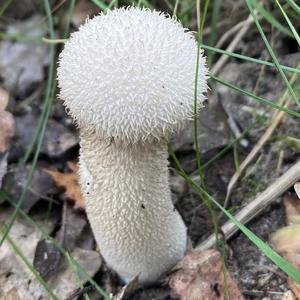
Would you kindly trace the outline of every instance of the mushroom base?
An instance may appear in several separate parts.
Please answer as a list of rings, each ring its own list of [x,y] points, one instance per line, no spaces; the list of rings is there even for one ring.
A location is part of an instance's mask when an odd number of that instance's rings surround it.
[[[172,268],[185,254],[187,242],[186,228],[181,217],[175,208],[171,200],[171,193],[169,187],[168,156],[166,142],[130,146],[126,146],[81,133],[80,168],[80,177],[82,192],[86,202],[86,212],[101,252],[107,264],[119,274],[125,281],[129,281],[138,275],[140,283],[149,283],[155,281],[164,273]]]

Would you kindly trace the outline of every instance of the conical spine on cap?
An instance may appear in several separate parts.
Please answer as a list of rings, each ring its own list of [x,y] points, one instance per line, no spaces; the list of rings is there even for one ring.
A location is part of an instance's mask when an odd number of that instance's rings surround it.
[[[163,13],[134,7],[113,10],[89,20],[76,32],[72,34],[64,49],[60,55],[58,73],[60,95],[68,111],[79,126],[103,139],[113,138],[127,144],[159,141],[169,139],[173,133],[180,131],[185,125],[187,121],[194,117],[194,97],[197,57],[197,44],[192,33],[188,31],[176,20]],[[204,57],[201,50],[199,59],[197,105],[201,107],[207,87],[207,70]]]

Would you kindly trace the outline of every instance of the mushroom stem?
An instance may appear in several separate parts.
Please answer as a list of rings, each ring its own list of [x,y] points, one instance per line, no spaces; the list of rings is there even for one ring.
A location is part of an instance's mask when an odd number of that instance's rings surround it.
[[[186,228],[179,214],[172,203],[170,189],[166,188],[169,183],[167,142],[163,142],[129,145],[101,139],[95,134],[85,133],[81,131],[80,167],[80,181],[83,194],[86,201],[86,209],[93,231],[101,252],[108,265],[114,269],[126,282],[138,275],[140,282],[144,283],[154,281],[176,264],[184,255],[186,249],[187,239]]]

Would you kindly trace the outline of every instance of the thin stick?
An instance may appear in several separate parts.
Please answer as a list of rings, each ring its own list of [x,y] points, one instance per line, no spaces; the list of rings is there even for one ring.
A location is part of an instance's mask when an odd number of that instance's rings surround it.
[[[227,40],[237,32],[244,26],[247,21],[248,20],[243,20],[235,25],[223,34],[216,44],[215,48],[221,48]]]
[[[227,188],[227,192],[226,197],[224,203],[224,207],[227,207],[232,191],[240,176],[260,151],[272,135],[274,131],[280,123],[285,114],[284,112],[280,111],[280,112],[274,115],[270,123],[270,125],[251,151],[247,156],[245,160],[241,163],[239,170],[235,172],[230,181]],[[285,104],[284,107],[287,107],[287,104]]]
[[[230,44],[227,48],[226,51],[228,51],[233,52],[236,47],[247,32],[252,23],[254,22],[251,13],[246,20],[245,20],[243,25],[238,32]],[[214,75],[217,75],[220,71],[229,58],[230,57],[224,54],[223,54],[211,69],[211,73]]]
[[[234,174],[230,180],[229,184],[228,184],[226,197],[224,203],[224,207],[227,207],[232,191],[235,185],[238,181],[241,175],[251,162],[256,156],[272,135],[275,130],[285,116],[285,112],[276,110],[274,112],[269,126],[265,132],[247,156],[245,160],[241,164],[239,170]],[[290,98],[287,89],[277,103],[287,109],[290,104]],[[290,80],[290,84],[293,84],[297,78],[297,77],[294,73]],[[300,66],[300,62],[297,66],[298,67]]]
[[[296,182],[300,179],[300,161],[295,164],[284,174],[280,177],[254,200],[239,211],[235,216],[235,218],[245,225],[247,223],[255,217],[280,196]],[[225,238],[227,240],[235,234],[239,230],[238,227],[229,221],[228,220],[221,228]],[[197,246],[196,249],[203,250],[211,248],[215,244],[216,240],[216,236],[213,234],[206,240]]]

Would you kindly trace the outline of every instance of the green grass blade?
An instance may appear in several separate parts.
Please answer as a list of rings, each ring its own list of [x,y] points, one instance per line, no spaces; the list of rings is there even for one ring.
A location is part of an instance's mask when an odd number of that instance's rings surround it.
[[[295,282],[300,283],[300,271],[283,258],[277,253],[268,245],[246,227],[233,216],[224,208],[201,187],[196,184],[185,172],[182,167],[174,152],[171,152],[171,156],[175,162],[181,176],[185,178],[189,185],[200,195],[204,195],[230,219],[248,238],[256,247],[260,250],[273,262],[283,271],[292,278]]]
[[[220,7],[221,1],[219,0],[214,0],[213,2],[212,17],[210,26],[211,28],[211,32],[210,34],[208,43],[210,46],[214,46],[216,41],[217,35],[217,23],[220,11]],[[208,66],[211,66],[214,54],[214,52],[210,51],[209,50],[207,57],[207,62]]]
[[[255,8],[269,23],[280,31],[292,37],[292,35],[290,31],[282,25],[281,24],[281,23],[274,18],[272,14],[267,11],[262,5],[255,0],[252,0],[252,3]]]
[[[144,0],[139,0],[137,4],[137,6],[139,6],[143,5],[145,7],[153,9],[155,7],[150,3],[148,2],[150,1]],[[132,4],[132,3],[133,2],[129,3]]]
[[[107,8],[107,9],[111,9],[112,7],[116,5],[118,0],[112,0],[109,4]]]
[[[97,0],[91,0],[91,2],[92,2],[101,9],[101,10],[106,11],[108,7],[103,1]]]
[[[297,21],[300,22],[300,14],[297,14],[294,10],[290,9],[285,11],[287,12],[286,13],[291,17]]]
[[[69,266],[72,270],[73,272],[76,276],[76,281],[82,291],[84,288],[80,272],[78,272],[77,267],[73,262],[69,253],[67,251],[67,259]],[[87,293],[84,293],[84,299],[87,300],[91,300]]]
[[[40,275],[35,269],[34,267],[25,256],[21,250],[11,238],[7,234],[6,239],[11,246],[15,252],[17,254],[27,267],[33,274],[37,280],[44,288],[48,293],[51,298],[55,300],[59,300],[59,299],[53,292],[51,288],[47,283]],[[2,233],[1,230],[0,228],[0,233]]]
[[[47,229],[45,229],[43,225],[39,224],[38,224],[27,214],[21,209],[19,211],[21,216],[25,218],[32,227],[33,227],[41,233],[42,237],[43,238],[49,241],[54,244],[54,245],[64,256],[66,258],[71,260],[73,265],[75,265],[77,268],[87,279],[102,296],[103,296],[105,300],[109,300],[111,299],[108,293],[101,288],[89,275],[85,270],[85,269],[81,267],[75,259],[63,248],[61,244],[60,244],[53,238],[47,233]],[[7,198],[8,203],[13,207],[16,207],[16,205],[12,200],[8,199]]]
[[[46,100],[45,100],[42,108],[42,112],[37,125],[37,129],[34,134],[27,148],[27,150],[21,162],[23,164],[25,164],[29,157],[31,153],[36,142],[39,138],[41,130],[45,121],[45,117],[47,113],[48,105],[48,103],[51,99],[50,95],[54,88],[55,88],[55,84],[53,84],[54,65],[55,53],[53,53],[53,47],[50,47],[50,55],[49,59],[50,61],[50,65],[48,73],[48,79],[46,91]],[[66,27],[63,36],[65,40],[69,35],[71,22],[71,19],[76,1],[77,0],[71,0],[69,6],[67,15],[68,17],[66,24]],[[53,21],[49,20],[48,24],[50,35],[49,41],[54,41]],[[47,16],[52,19],[51,14]],[[43,42],[47,39],[41,38]]]
[[[289,18],[285,12],[283,8],[280,4],[278,0],[275,0],[281,11],[293,34],[300,48],[300,39],[299,35],[297,31],[291,22]]]
[[[48,85],[45,102],[44,103],[44,111],[40,119],[39,126],[40,126],[37,130],[37,137],[38,137],[36,149],[28,175],[26,182],[22,189],[20,197],[18,200],[18,203],[12,215],[8,226],[6,227],[5,232],[0,242],[0,247],[4,241],[18,214],[20,208],[25,198],[28,189],[32,180],[33,176],[37,163],[45,132],[47,123],[49,117],[51,105],[52,104],[53,92],[55,84],[53,79],[54,75],[54,69],[55,47],[53,44],[49,44],[50,50],[50,64],[48,74]],[[53,39],[54,36],[53,23],[50,6],[48,0],[44,0],[44,4],[47,16],[48,16],[48,22],[50,34]],[[23,160],[22,163],[26,163]],[[33,148],[34,143],[32,143]]]
[[[210,159],[205,162],[202,166],[203,169],[207,169],[208,168],[212,165],[221,157],[236,145],[237,145],[237,143],[247,135],[249,131],[257,125],[257,123],[255,122],[249,126],[243,131],[239,137],[234,139],[227,145],[215,155]]]
[[[213,47],[203,44],[200,46],[204,49],[211,50],[218,53],[223,54],[236,58],[246,61],[253,62],[259,64],[268,66],[272,67],[276,67],[276,65],[274,63],[258,59],[247,56],[233,52],[228,51]],[[300,75],[300,69],[290,67],[286,66],[280,64],[280,65],[283,70],[295,73],[299,73]]]
[[[225,209],[214,199],[204,190],[200,187],[198,187],[199,191],[206,194],[207,197],[233,222],[247,237],[251,241],[255,244],[257,248],[261,251],[274,263],[283,271],[291,277],[295,282],[300,283],[300,271],[292,265],[286,260],[277,253],[267,244],[263,241],[256,235],[239,221],[233,216]]]
[[[240,170],[240,163],[238,154],[237,143],[234,143],[233,145],[233,149],[234,163],[236,172]]]
[[[300,6],[299,6],[292,0],[286,0],[288,3],[294,10],[299,16],[300,14]]]
[[[69,7],[67,12],[67,16],[66,27],[63,35],[63,39],[67,39],[69,36],[70,31],[71,21],[73,14],[74,9],[76,0],[70,0]]]
[[[174,8],[173,7],[169,0],[163,0],[163,1],[166,5],[170,11]]]
[[[202,164],[200,154],[200,150],[198,138],[198,109],[197,105],[198,99],[198,85],[199,67],[200,51],[203,35],[203,31],[208,9],[211,0],[206,0],[204,6],[203,12],[200,20],[200,15],[201,11],[200,6],[200,0],[197,0],[197,21],[198,33],[197,56],[196,67],[194,87],[194,141],[196,153],[197,166],[199,175],[200,183],[204,190],[205,184],[203,175],[202,170]],[[224,246],[219,239],[218,232],[219,228],[217,219],[213,208],[210,201],[203,195],[202,199],[208,211],[212,224],[214,232],[216,236],[216,240],[221,244],[220,250],[222,263],[222,270],[224,278],[225,296],[226,300],[230,299],[229,295],[229,291],[227,281],[227,269],[224,254]]]
[[[27,35],[16,34],[12,34],[0,32],[0,39],[5,40],[13,40],[25,42],[36,43],[42,43],[42,37],[26,36]]]
[[[295,94],[285,74],[282,69],[276,56],[264,33],[262,28],[255,14],[252,6],[253,0],[245,0],[252,16],[260,34],[271,57],[277,68],[287,88],[293,99],[299,108],[300,108],[300,103],[297,96]]]
[[[254,58],[237,53],[217,48],[205,44],[201,44],[201,48],[208,50],[213,51],[217,53],[224,54],[232,57],[246,61],[254,62],[255,63],[265,65],[272,67],[276,67],[275,63]],[[8,34],[4,33],[0,33],[0,39],[14,40],[18,41],[27,42],[42,43],[46,43],[44,42],[50,43],[51,41],[55,41],[55,43],[62,43],[66,41],[63,39],[48,39],[41,37],[33,37],[22,35]],[[290,67],[280,64],[281,68],[284,70],[289,72],[300,73],[300,69],[298,69]],[[140,2],[144,2],[144,0],[143,1]]]
[[[281,106],[269,100],[242,89],[236,86],[217,77],[213,75],[210,75],[210,78],[234,90],[240,93],[250,97],[264,104],[266,104],[273,108],[283,111],[287,113],[292,116],[298,117],[299,118],[300,117],[300,113],[294,111],[287,108]]]
[[[177,15],[178,8],[179,2],[179,0],[176,0],[173,11],[173,13],[172,17],[176,17]]]
[[[203,31],[208,8],[210,2],[209,0],[205,1],[205,5],[203,11],[203,13],[200,19],[200,0],[197,0],[197,13],[198,35],[197,55],[196,64],[195,76],[194,87],[194,141],[196,154],[197,166],[201,183],[204,184],[203,176],[202,171],[202,166],[200,154],[200,148],[198,140],[198,87],[199,67],[200,51],[201,47]]]
[[[13,1],[11,0],[6,0],[0,7],[0,16],[2,16],[11,3]]]
[[[204,27],[208,10],[208,8],[210,4],[210,0],[205,0],[204,8],[200,18],[200,15],[196,17],[199,18],[201,19],[197,21],[200,25],[200,29],[198,26],[198,37],[201,44],[202,42]],[[200,0],[196,0],[199,1],[199,10],[200,8]]]
[[[193,9],[196,4],[196,1],[192,1],[187,4],[184,3],[186,7],[183,10],[179,15],[179,19],[181,19],[181,20],[185,17],[186,17],[189,12]]]

